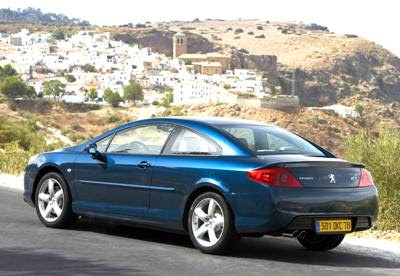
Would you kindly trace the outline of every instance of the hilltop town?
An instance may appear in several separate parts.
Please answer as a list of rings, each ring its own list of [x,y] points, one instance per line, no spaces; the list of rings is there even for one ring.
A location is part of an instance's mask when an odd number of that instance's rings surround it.
[[[54,38],[54,33],[44,32],[32,32],[24,28],[20,32],[12,34],[0,33],[0,65],[12,64],[24,81],[33,87],[38,95],[43,95],[43,84],[50,80],[57,80],[65,84],[65,91],[61,96],[60,101],[80,103],[86,102],[104,104],[104,90],[110,89],[123,95],[123,87],[134,81],[140,84],[144,90],[143,104],[161,101],[166,91],[173,91],[173,104],[228,103],[238,103],[240,98],[247,99],[262,99],[271,94],[269,88],[263,85],[264,77],[262,72],[255,70],[231,68],[230,57],[219,52],[214,52],[202,54],[198,53],[192,54],[187,52],[188,44],[185,34],[177,33],[173,38],[173,56],[169,57],[164,54],[155,52],[149,47],[140,47],[111,39],[108,32],[81,31],[68,37]],[[96,96],[88,98],[87,93],[91,89],[96,91]],[[294,96],[294,104],[299,103]]]

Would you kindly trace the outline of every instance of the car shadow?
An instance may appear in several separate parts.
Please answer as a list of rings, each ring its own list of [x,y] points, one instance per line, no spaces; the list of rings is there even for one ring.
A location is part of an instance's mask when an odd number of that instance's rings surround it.
[[[288,263],[340,267],[389,268],[400,268],[400,259],[398,262],[377,256],[383,251],[376,249],[374,256],[368,255],[362,252],[362,248],[354,248],[345,250],[340,247],[334,250],[326,252],[316,252],[304,249],[295,239],[263,236],[263,238],[243,238],[230,250],[220,258],[241,258],[284,262]],[[153,243],[159,243],[172,245],[180,247],[193,248],[190,238],[186,235],[171,233],[155,230],[144,229],[134,226],[118,224],[95,219],[81,219],[73,230],[84,231],[89,231],[145,241]]]
[[[305,249],[294,239],[270,237],[264,237],[260,239],[252,239],[250,238],[244,239],[237,245],[237,250],[231,251],[230,256],[235,257],[241,257],[253,259],[260,259],[290,263],[327,266],[340,267],[389,268],[400,268],[400,259],[398,262],[380,257],[382,251],[377,248],[374,255],[368,255],[362,251],[362,247],[358,248],[344,249],[342,247],[326,252],[317,252]]]

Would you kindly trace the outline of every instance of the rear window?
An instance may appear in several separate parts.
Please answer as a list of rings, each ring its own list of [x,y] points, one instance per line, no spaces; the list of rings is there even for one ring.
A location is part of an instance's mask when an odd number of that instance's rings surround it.
[[[294,154],[308,155],[311,156],[326,157],[324,153],[307,141],[296,135],[290,132],[277,128],[259,125],[222,125],[217,127],[227,132],[247,147],[258,155]]]

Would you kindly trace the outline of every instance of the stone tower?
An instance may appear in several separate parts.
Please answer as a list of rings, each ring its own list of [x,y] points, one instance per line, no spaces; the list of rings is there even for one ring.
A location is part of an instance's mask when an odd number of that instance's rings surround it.
[[[179,57],[181,55],[187,53],[187,39],[184,34],[182,34],[178,33],[174,35],[173,40],[173,57],[174,59]]]

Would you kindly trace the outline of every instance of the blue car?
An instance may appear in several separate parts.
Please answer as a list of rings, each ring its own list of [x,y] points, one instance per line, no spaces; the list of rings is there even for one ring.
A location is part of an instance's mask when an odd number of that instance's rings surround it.
[[[370,173],[360,164],[338,159],[330,152],[303,137],[273,126],[250,121],[209,118],[184,117],[147,119],[126,124],[111,130],[83,144],[37,155],[30,159],[24,178],[24,201],[36,208],[39,219],[48,227],[63,228],[73,225],[79,217],[95,217],[131,223],[141,226],[179,232],[188,233],[195,247],[206,253],[217,253],[227,248],[242,236],[257,237],[267,235],[295,237],[306,248],[312,250],[329,250],[339,246],[346,233],[369,229],[375,224],[378,211],[378,195]]]

